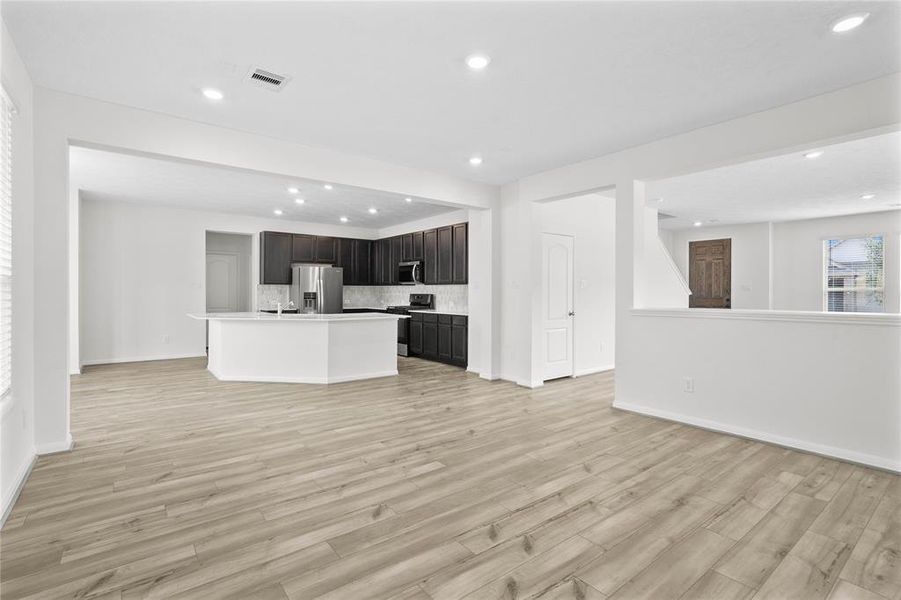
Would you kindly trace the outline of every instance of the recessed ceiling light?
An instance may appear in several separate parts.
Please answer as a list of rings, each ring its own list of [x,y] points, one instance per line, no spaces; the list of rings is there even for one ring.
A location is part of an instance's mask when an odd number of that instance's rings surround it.
[[[224,96],[221,91],[213,88],[205,88],[201,91],[205,97],[210,100],[217,101],[222,100]]]
[[[695,227],[699,227],[702,226],[702,222],[698,221],[697,221],[693,223],[694,228]]]
[[[869,193],[868,193],[860,196],[860,199],[865,200],[869,200],[875,198],[875,194]]]
[[[334,187],[330,184],[325,184],[324,183],[323,188],[327,190],[332,190],[333,188]]]
[[[814,150],[816,151],[811,151],[804,154],[804,158],[811,159],[815,159],[823,155],[824,153],[823,151],[819,150]]]
[[[283,214],[283,211],[279,209],[275,209],[273,212],[275,215],[280,216]]]
[[[490,57],[484,55],[478,54],[474,54],[466,57],[466,63],[469,68],[473,70],[481,70],[488,66],[490,62]]]
[[[341,216],[339,220],[343,223],[347,223],[349,219],[345,216]]]
[[[299,193],[299,189],[296,187],[289,187],[287,190],[288,192],[292,194],[296,194]]]
[[[376,208],[372,207],[373,208],[369,208],[368,211],[371,214],[375,214],[378,212]]]
[[[474,156],[469,159],[469,163],[474,166],[476,166],[481,165],[483,161],[481,157],[479,156]]]
[[[836,33],[844,33],[855,29],[865,22],[869,16],[869,13],[860,13],[847,16],[837,21],[832,25],[831,30]]]
[[[405,197],[405,202],[410,203],[412,202],[412,198],[408,197],[406,199]]]
[[[304,204],[305,200],[302,198],[296,198],[295,201],[296,204]]]

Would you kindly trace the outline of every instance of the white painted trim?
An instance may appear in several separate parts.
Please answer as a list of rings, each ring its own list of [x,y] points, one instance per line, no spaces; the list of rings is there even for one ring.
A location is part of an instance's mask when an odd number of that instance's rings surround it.
[[[484,373],[475,371],[471,371],[467,369],[468,372],[476,373],[480,378],[489,381],[496,381],[502,379],[498,374]]]
[[[114,364],[138,362],[144,362],[166,360],[171,360],[189,358],[196,358],[205,357],[207,354],[188,353],[186,354],[158,355],[152,356],[124,357],[101,359],[97,359],[82,361],[82,366],[87,366],[109,364]]]
[[[628,402],[616,401],[612,404],[614,408],[698,427],[717,432],[729,434],[764,442],[792,449],[799,450],[894,472],[901,473],[901,462],[882,457],[782,436],[775,435],[760,431],[680,414],[648,407]]]
[[[575,378],[599,373],[607,371],[614,370],[615,366],[612,364],[597,367],[593,367],[579,370],[574,372],[573,377]]]
[[[712,319],[770,321],[799,322],[833,324],[864,325],[901,327],[901,314],[873,313],[835,313],[811,311],[782,311],[739,309],[724,309],[673,308],[669,309],[631,309],[632,316],[641,317],[666,317]]]
[[[16,475],[16,484],[7,497],[2,499],[2,514],[0,514],[0,529],[4,525],[14,506],[37,460],[37,455],[32,449],[32,454],[31,459],[25,462]]]
[[[284,383],[319,384],[332,384],[362,380],[396,376],[398,375],[398,370],[371,373],[358,375],[339,377],[315,378],[299,378],[272,376],[246,376],[236,375],[224,376],[216,372],[212,369],[208,368],[209,371],[213,376],[222,381],[255,382]]]
[[[70,368],[69,373],[69,375],[80,375],[82,374],[80,366],[79,368],[75,369]]]
[[[35,446],[35,451],[38,456],[66,452],[72,450],[74,443],[71,433],[68,433],[64,441],[58,442],[52,442],[44,444],[39,444]]]
[[[519,386],[531,389],[536,389],[544,386],[545,382],[540,380],[535,381],[517,380],[514,383]]]

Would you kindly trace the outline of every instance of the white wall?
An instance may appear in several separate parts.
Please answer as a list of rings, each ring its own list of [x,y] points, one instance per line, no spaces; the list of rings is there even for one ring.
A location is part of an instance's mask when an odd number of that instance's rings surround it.
[[[894,470],[901,470],[901,380],[898,367],[901,362],[901,320],[878,314],[842,320],[842,315],[798,315],[790,313],[749,311],[729,318],[716,311],[683,310],[684,315],[674,311],[637,311],[631,319],[628,344],[618,346],[615,406]],[[694,393],[684,393],[682,383],[686,377],[694,378]]]
[[[732,309],[759,309],[764,310],[770,308],[770,277],[769,273],[770,227],[767,222],[743,225],[695,228],[672,231],[670,247],[674,260],[687,281],[688,276],[689,242],[696,241],[730,238],[732,242]]]
[[[901,76],[893,75],[591,160],[540,173],[504,186],[501,193],[505,291],[501,307],[503,348],[514,348],[532,336],[531,301],[523,302],[514,285],[531,289],[531,271],[507,263],[528,255],[539,239],[520,233],[530,217],[533,203],[616,185],[616,295],[616,397],[614,405],[737,432],[901,471],[901,428],[898,417],[901,352],[901,317],[869,314],[852,321],[844,315],[826,314],[793,323],[798,313],[765,313],[769,320],[751,321],[756,311],[734,310],[720,319],[684,317],[700,311],[636,309],[636,279],[641,279],[645,244],[644,211],[646,200],[642,180],[654,180],[901,129]],[[522,382],[533,382],[535,344],[504,355],[503,368]],[[703,386],[703,402],[683,398],[681,377],[692,374]],[[837,343],[848,361],[844,367],[835,368]],[[832,388],[821,383],[836,374],[846,379]],[[867,377],[850,379],[855,370]],[[873,347],[882,355],[869,358]]]
[[[885,234],[886,312],[899,313],[901,306],[901,211],[892,211],[778,223],[774,224],[774,258],[773,262],[774,300],[776,309],[818,311],[823,310],[823,239],[879,233]]]
[[[29,471],[35,455],[34,424],[35,399],[34,296],[34,230],[33,89],[31,80],[3,23],[0,35],[2,42],[2,85],[17,107],[18,113],[13,119],[12,210],[13,229],[12,368],[12,392],[0,402],[0,526],[7,515]]]
[[[574,237],[573,275],[574,279],[574,334],[573,345],[574,375],[578,376],[614,368],[615,359],[615,200],[594,194],[541,204],[536,207],[541,232],[569,235]]]
[[[81,204],[80,291],[80,352],[82,364],[123,362],[203,355],[205,350],[204,322],[187,318],[187,312],[205,312],[205,264],[207,231],[251,234],[251,283],[259,281],[259,231],[267,230],[371,238],[374,232],[364,229],[177,209],[121,202],[83,199]]]

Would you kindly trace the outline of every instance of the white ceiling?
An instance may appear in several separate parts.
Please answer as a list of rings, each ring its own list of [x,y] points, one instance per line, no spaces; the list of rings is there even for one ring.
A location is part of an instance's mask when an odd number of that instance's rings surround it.
[[[3,0],[3,17],[36,84],[83,95],[491,183],[498,183],[773,107],[901,70],[901,5],[897,2],[726,2],[77,2],[30,2]],[[280,94],[254,87],[241,80],[252,65],[293,77]],[[838,17],[863,10],[873,14],[861,28],[839,37],[828,28]],[[463,59],[475,50],[490,55],[492,62],[484,72],[470,72]],[[226,99],[215,105],[203,99],[198,90],[206,85],[223,89]],[[470,167],[467,158],[476,152],[485,158],[481,167]]]
[[[434,204],[415,198],[409,204],[399,195],[333,184],[333,190],[326,190],[322,183],[227,168],[110,152],[73,146],[70,151],[70,175],[72,183],[88,198],[155,204],[172,207],[239,214],[250,216],[340,225],[339,216],[348,216],[347,226],[379,229],[452,211],[457,208]],[[297,196],[287,192],[292,185],[300,190]],[[302,206],[294,202],[296,196],[305,199]],[[277,218],[273,212],[277,208],[285,213]],[[367,213],[370,207],[379,210],[375,215]]]
[[[816,159],[807,159],[799,152],[649,183],[646,189],[648,204],[676,218],[660,220],[661,229],[678,229],[692,226],[694,221],[702,221],[704,226],[791,220],[890,210],[897,208],[901,200],[901,133],[896,132],[820,148],[824,153]],[[876,194],[873,199],[860,199],[863,194]]]

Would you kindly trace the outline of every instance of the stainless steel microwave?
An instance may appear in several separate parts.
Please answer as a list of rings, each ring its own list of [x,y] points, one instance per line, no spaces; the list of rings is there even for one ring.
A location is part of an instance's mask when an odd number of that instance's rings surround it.
[[[413,285],[421,283],[422,271],[421,261],[410,261],[408,262],[400,262],[398,265],[398,283],[402,285]]]

